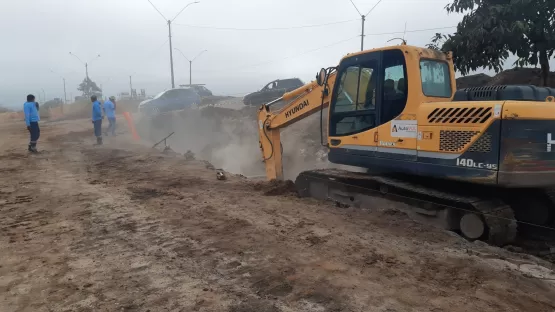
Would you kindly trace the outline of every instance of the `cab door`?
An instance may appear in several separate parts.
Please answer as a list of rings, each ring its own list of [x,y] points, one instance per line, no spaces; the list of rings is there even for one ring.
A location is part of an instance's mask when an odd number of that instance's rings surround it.
[[[408,98],[408,79],[406,65],[405,56],[402,50],[395,49],[383,51],[382,56],[382,69],[380,74],[381,97],[377,104],[378,116],[378,138],[376,156],[382,158],[401,160],[416,161],[417,157],[417,122],[415,114],[406,114],[404,111]]]
[[[334,88],[329,115],[329,143],[330,151],[327,158],[332,162],[365,167],[365,159],[374,157],[377,146],[377,132],[378,112],[376,105],[382,95],[378,92],[381,51],[356,55],[342,61],[338,69],[337,78]]]

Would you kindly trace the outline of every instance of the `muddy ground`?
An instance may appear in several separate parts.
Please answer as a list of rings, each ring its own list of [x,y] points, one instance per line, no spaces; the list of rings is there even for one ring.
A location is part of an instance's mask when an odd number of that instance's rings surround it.
[[[131,142],[130,135],[122,133],[116,138],[107,138],[104,147],[94,147],[90,122],[83,120],[43,124],[39,155],[28,155],[26,151],[27,132],[21,123],[0,125],[0,294],[0,311],[217,311],[240,312],[339,311],[462,311],[554,311],[555,291],[550,263],[528,256],[465,241],[455,235],[414,222],[391,202],[377,199],[369,210],[340,209],[329,203],[297,198],[287,185],[254,181],[227,173],[227,180],[217,180],[215,170],[206,161],[185,159],[182,155],[167,155]]]

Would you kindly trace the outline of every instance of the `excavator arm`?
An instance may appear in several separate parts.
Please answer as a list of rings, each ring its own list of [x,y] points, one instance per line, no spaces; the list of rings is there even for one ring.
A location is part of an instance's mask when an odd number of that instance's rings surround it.
[[[333,86],[335,82],[336,74],[335,67],[331,68],[323,69],[317,77],[323,81],[313,81],[295,90],[284,94],[282,97],[260,107],[258,114],[258,119],[259,141],[268,180],[276,179],[283,180],[282,153],[280,134],[280,130],[313,114],[325,108],[329,105]],[[286,106],[275,112],[270,111],[271,105],[281,101],[287,102]]]

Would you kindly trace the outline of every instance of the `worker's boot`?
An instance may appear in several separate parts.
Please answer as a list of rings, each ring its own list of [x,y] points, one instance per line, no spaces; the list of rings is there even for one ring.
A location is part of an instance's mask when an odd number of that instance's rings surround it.
[[[36,143],[33,143],[29,144],[29,152],[34,153],[38,153],[38,151],[36,147]]]
[[[102,137],[97,137],[97,141],[96,144],[93,145],[102,145],[103,143]]]

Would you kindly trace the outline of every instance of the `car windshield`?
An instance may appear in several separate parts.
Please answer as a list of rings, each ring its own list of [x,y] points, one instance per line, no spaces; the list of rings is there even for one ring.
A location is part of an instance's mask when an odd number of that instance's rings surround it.
[[[155,96],[154,95],[153,99],[157,99],[161,97],[166,91],[163,91],[161,92]]]
[[[180,98],[185,98],[192,97],[196,95],[196,92],[192,89],[178,89],[175,95],[173,94],[171,95],[173,95]]]
[[[182,88],[180,89],[172,89],[164,91],[155,96],[154,99],[158,99],[164,96],[164,98],[168,99],[183,98],[187,98],[194,97],[196,94],[194,90],[186,88]]]
[[[282,80],[278,83],[284,88],[288,88],[302,86],[302,83],[297,79],[288,79],[286,80]]]

